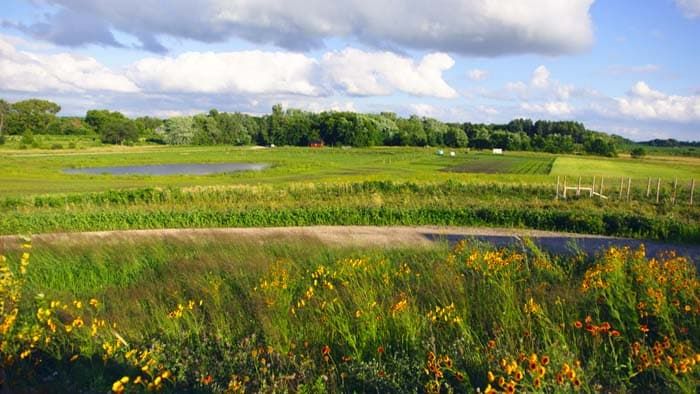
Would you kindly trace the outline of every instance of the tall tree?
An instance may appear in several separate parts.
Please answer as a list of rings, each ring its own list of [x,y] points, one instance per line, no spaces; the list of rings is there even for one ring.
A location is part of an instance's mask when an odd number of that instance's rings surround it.
[[[6,101],[2,99],[0,99],[0,136],[2,136],[5,123],[5,120],[9,114],[11,109],[11,104]]]
[[[47,132],[47,128],[49,124],[56,120],[56,114],[60,111],[61,107],[57,104],[46,100],[34,99],[30,99],[11,104],[9,115],[7,118],[7,126],[8,133],[17,135],[22,134],[28,131],[35,134],[42,134]]]

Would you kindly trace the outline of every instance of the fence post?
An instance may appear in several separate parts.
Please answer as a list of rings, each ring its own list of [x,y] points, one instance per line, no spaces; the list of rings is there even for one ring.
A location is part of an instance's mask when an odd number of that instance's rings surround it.
[[[578,183],[577,187],[576,196],[580,196],[581,180],[581,176],[579,176],[578,179]]]
[[[555,200],[558,200],[559,198],[559,188],[560,178],[561,177],[557,176],[556,191]]]
[[[631,178],[628,178],[627,192],[626,199],[629,203],[630,199],[630,195],[631,183]]]
[[[690,204],[692,207],[693,203],[694,192],[695,184],[695,179],[692,179],[691,185],[690,200]]]
[[[674,182],[672,198],[672,204],[675,204],[676,199],[677,185],[677,178],[674,178]]]
[[[648,181],[646,193],[646,197],[648,198],[650,194],[651,178],[652,177],[648,177]]]
[[[596,176],[593,176],[593,180],[592,185],[590,192],[590,197],[592,198],[595,191],[596,180]]]
[[[565,199],[567,198],[566,194],[567,194],[566,182],[567,178],[568,177],[564,176],[563,185],[563,198]]]
[[[622,200],[623,190],[624,181],[624,177],[621,177],[620,182],[619,192],[619,196],[618,199],[621,200]]]
[[[659,203],[660,189],[660,182],[661,182],[660,178],[657,178],[657,186],[656,197],[656,201],[657,205]]]
[[[602,195],[600,196],[604,195],[604,177],[601,176],[600,188],[600,192],[598,192]]]

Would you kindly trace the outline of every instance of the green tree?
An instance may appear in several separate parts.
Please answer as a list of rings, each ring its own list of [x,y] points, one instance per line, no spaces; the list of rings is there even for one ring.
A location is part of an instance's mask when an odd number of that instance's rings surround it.
[[[114,112],[107,110],[90,110],[86,112],[85,122],[96,132],[101,135],[103,134],[104,128],[106,125],[115,121],[119,121],[127,119],[122,113],[115,111]]]
[[[2,136],[3,142],[4,144],[4,136],[3,132],[5,123],[5,121],[10,112],[11,108],[11,104],[6,101],[2,99],[0,99],[0,136]]]
[[[646,150],[642,147],[635,147],[637,148],[633,148],[630,152],[630,154],[632,158],[641,158],[645,156],[646,154]]]
[[[156,133],[162,136],[164,142],[171,145],[191,144],[195,133],[194,121],[192,116],[180,116],[178,117],[173,117],[166,120],[163,125],[156,130]]]
[[[447,131],[445,134],[445,144],[451,147],[460,148],[466,147],[469,141],[467,135],[464,130],[458,127],[454,126],[449,126]]]
[[[125,118],[126,119],[114,119],[102,126],[100,135],[102,143],[119,144],[123,144],[126,142],[135,142],[138,138],[138,131],[133,121]]]
[[[29,131],[35,134],[46,134],[49,124],[56,120],[56,114],[60,111],[61,107],[57,104],[46,100],[34,99],[30,99],[11,104],[6,126],[9,134],[19,135],[24,133],[25,131]]]

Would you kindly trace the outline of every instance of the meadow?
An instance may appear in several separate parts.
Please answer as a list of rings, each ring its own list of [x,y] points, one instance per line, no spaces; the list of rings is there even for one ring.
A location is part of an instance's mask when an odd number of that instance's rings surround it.
[[[467,241],[451,246],[443,242],[427,248],[384,248],[330,247],[309,239],[199,237],[188,239],[108,239],[99,243],[65,243],[5,244],[1,270],[3,371],[12,390],[113,392],[159,390],[170,392],[472,392],[478,388],[483,392],[696,392],[700,375],[700,289],[694,264],[671,253],[655,259],[645,259],[643,250],[611,249],[595,257],[549,257],[531,244],[526,250],[497,250]]]
[[[178,147],[140,146],[61,151],[7,150],[2,152],[3,170],[0,174],[0,214],[0,234],[152,228],[162,228],[369,224],[374,225],[485,225],[579,232],[692,242],[700,240],[700,211],[696,205],[689,206],[690,180],[700,173],[698,160],[689,158],[610,159],[517,152],[499,156],[484,152],[455,151],[455,157],[437,155],[435,149],[421,148],[324,149],[292,148],[258,149],[222,147]],[[263,171],[217,174],[202,176],[79,175],[62,173],[62,169],[137,164],[231,162],[267,163],[271,167]],[[610,199],[605,201],[587,198],[555,200],[556,177],[570,176],[570,184],[581,175],[584,186],[595,176],[606,176]],[[663,177],[659,203],[645,192],[649,177]],[[634,176],[630,200],[616,192],[619,179]],[[679,180],[675,205],[672,200],[674,178]]]
[[[195,236],[181,238],[104,236],[97,241],[33,242],[0,238],[0,371],[14,391],[91,392],[136,392],[154,390],[170,392],[475,392],[697,392],[700,375],[700,290],[695,263],[670,253],[648,260],[643,250],[611,249],[598,255],[550,256],[526,240],[526,249],[500,249],[468,240],[455,244],[440,241],[429,247],[371,247],[325,245],[314,238]],[[700,179],[700,160],[686,157],[608,158],[509,151],[503,156],[457,149],[454,156],[437,154],[434,148],[390,148],[346,149],[125,146],[97,147],[87,144],[73,149],[0,149],[0,235],[105,230],[323,225],[435,225],[515,227],[610,235],[700,244],[700,208],[689,204],[691,179]],[[241,162],[270,164],[267,170],[198,176],[72,175],[61,172],[67,168],[197,162],[203,163]],[[556,179],[566,176],[572,185],[580,175],[583,186],[604,175],[609,200],[580,197],[555,199]],[[646,195],[648,178],[663,177],[659,197]],[[621,179],[633,178],[630,194],[617,192]]]

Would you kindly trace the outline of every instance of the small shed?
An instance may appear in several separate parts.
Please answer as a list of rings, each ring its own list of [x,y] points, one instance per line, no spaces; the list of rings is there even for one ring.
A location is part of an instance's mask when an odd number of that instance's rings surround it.
[[[324,147],[324,142],[321,140],[314,140],[316,141],[312,141],[309,143],[309,147],[316,148],[320,148]]]
[[[503,149],[501,148],[493,148],[492,153],[495,155],[502,155],[503,153]]]

